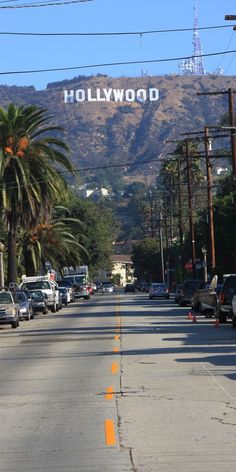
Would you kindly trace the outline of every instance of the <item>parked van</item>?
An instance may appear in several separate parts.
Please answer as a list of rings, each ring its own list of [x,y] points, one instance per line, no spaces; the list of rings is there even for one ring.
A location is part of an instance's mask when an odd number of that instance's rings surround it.
[[[54,312],[58,311],[60,305],[59,300],[60,296],[57,283],[48,276],[36,276],[28,277],[24,275],[22,277],[22,282],[19,287],[22,291],[26,289],[30,291],[35,290],[41,290],[46,295],[47,299],[47,304],[51,311]]]

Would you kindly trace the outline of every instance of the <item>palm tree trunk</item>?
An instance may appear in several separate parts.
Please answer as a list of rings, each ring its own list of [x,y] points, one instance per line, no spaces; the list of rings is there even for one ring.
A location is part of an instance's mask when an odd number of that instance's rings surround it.
[[[16,215],[12,212],[9,219],[9,223],[8,242],[8,283],[12,282],[16,283],[17,281],[17,269],[16,248]]]
[[[25,245],[23,245],[23,253],[25,272],[26,276],[35,276],[36,274],[36,272],[32,259],[31,251],[27,249],[27,244]]]

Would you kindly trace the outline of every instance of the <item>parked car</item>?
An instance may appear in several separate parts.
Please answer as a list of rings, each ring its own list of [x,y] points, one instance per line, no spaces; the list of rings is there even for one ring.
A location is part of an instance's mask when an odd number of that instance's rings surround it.
[[[192,302],[192,306],[193,310],[207,317],[215,316],[217,308],[218,300],[219,289],[220,285],[218,285],[218,277],[219,276],[215,275],[210,283],[206,282],[202,282],[199,286],[193,297]]]
[[[69,292],[66,287],[59,287],[59,290],[61,297],[62,304],[67,305],[70,301],[70,296]]]
[[[188,306],[188,305],[192,306],[193,298],[197,290],[201,288],[204,288],[205,284],[205,282],[199,279],[187,279],[183,282],[183,286],[179,294],[179,305],[182,306]]]
[[[179,303],[180,299],[181,289],[182,291],[183,284],[179,284],[176,289],[175,294],[175,298],[174,298],[176,303]]]
[[[135,292],[135,288],[134,284],[130,283],[127,283],[124,289],[125,293],[130,292],[136,293]]]
[[[236,328],[236,295],[234,295],[232,301],[232,324],[233,328]]]
[[[67,289],[70,295],[70,302],[74,302],[75,300],[75,286],[74,288],[73,284],[70,279],[63,279],[59,281],[57,281],[57,283],[59,288],[62,287]]]
[[[13,296],[16,302],[19,306],[19,318],[21,319],[30,320],[32,317],[33,319],[33,311],[31,298],[28,298],[25,292],[23,291],[17,291],[15,292],[14,292]]]
[[[149,299],[158,298],[164,298],[169,299],[169,290],[167,285],[163,283],[152,283],[149,292]]]
[[[8,291],[4,291],[0,292],[0,325],[9,324],[13,327],[11,328],[17,328],[19,325],[19,306],[14,300],[12,292]]]
[[[33,313],[34,317],[36,313],[40,312],[46,315],[48,312],[47,298],[45,294],[41,291],[40,290],[30,291],[31,295],[32,305]]]
[[[227,322],[227,318],[232,318],[232,301],[235,294],[236,296],[236,274],[230,274],[224,276],[224,282],[222,288],[220,292],[218,304],[217,315],[218,318],[220,323],[225,323]]]
[[[112,293],[114,292],[114,288],[113,284],[109,283],[105,283],[107,282],[103,283],[102,287],[102,291],[103,295],[105,293]]]

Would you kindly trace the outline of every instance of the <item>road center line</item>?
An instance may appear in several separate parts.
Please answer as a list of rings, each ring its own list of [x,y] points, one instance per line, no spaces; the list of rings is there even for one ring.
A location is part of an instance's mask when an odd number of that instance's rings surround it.
[[[114,421],[110,419],[106,419],[104,423],[105,423],[105,441],[107,446],[115,446],[116,444],[116,439],[115,430]]]
[[[117,374],[118,372],[118,363],[114,362],[112,362],[112,364],[111,371],[113,375]]]
[[[107,392],[105,396],[106,400],[112,400],[114,397],[114,388],[112,387],[107,387],[106,392]]]

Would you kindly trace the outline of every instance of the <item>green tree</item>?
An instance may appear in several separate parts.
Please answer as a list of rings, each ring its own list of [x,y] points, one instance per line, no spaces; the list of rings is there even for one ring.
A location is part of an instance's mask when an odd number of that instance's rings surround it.
[[[54,216],[49,223],[40,223],[23,235],[22,242],[22,253],[24,260],[24,264],[26,275],[35,275],[42,267],[46,273],[46,263],[50,263],[53,268],[61,272],[64,266],[70,266],[75,267],[81,263],[83,258],[87,253],[85,248],[78,242],[78,235],[82,229],[82,224],[80,220],[65,216],[69,211],[65,208],[56,207]]]
[[[143,279],[147,281],[162,281],[162,270],[161,261],[160,248],[159,241],[155,239],[148,239],[133,247],[132,256],[132,260],[134,264],[134,268],[135,270],[134,275],[139,279]]]
[[[54,166],[55,164],[65,167],[68,171],[73,171],[73,167],[66,155],[68,148],[66,144],[55,136],[63,129],[48,124],[52,117],[48,116],[46,111],[33,106],[22,107],[17,108],[14,104],[10,104],[7,110],[0,109],[0,208],[7,226],[8,236],[8,281],[15,282],[17,278],[17,266],[16,251],[17,231],[19,226],[25,230],[35,226],[38,220],[48,219],[55,199],[62,195],[66,184]]]
[[[112,266],[111,257],[113,250],[113,243],[116,237],[117,232],[115,223],[111,211],[105,207],[97,204],[89,200],[83,200],[70,193],[66,202],[66,206],[70,209],[71,214],[73,218],[77,218],[83,222],[83,232],[78,235],[78,240],[88,252],[82,256],[83,264],[89,265],[91,275],[93,275],[100,269],[110,270]]]

